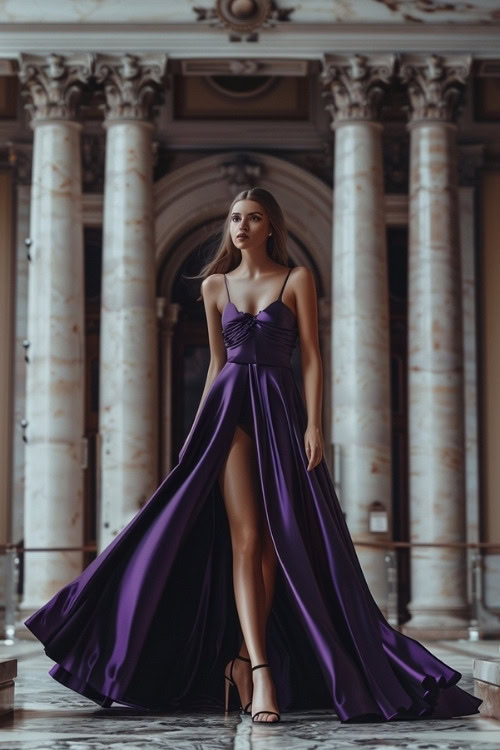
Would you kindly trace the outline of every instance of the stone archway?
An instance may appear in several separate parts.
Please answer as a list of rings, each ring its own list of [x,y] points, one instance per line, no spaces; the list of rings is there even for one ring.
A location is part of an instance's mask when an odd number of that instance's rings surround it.
[[[160,358],[163,364],[164,381],[161,385],[165,403],[161,419],[164,430],[162,441],[162,474],[170,469],[172,444],[170,410],[172,386],[170,381],[172,340],[177,316],[176,304],[172,304],[172,286],[182,265],[194,248],[201,245],[206,238],[206,226],[226,215],[231,199],[247,185],[231,184],[232,166],[252,166],[251,182],[274,193],[284,213],[289,233],[289,255],[295,265],[308,265],[315,273],[318,296],[320,339],[324,373],[323,419],[326,457],[330,460],[331,409],[330,368],[331,275],[333,192],[330,187],[304,169],[282,159],[261,152],[218,153],[195,161],[163,177],[154,185],[156,261],[158,270],[166,332]]]

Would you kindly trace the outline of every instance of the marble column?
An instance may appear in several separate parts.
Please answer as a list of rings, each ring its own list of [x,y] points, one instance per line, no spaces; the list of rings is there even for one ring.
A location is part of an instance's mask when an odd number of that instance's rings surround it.
[[[382,126],[377,120],[378,105],[392,74],[394,62],[390,55],[368,58],[358,55],[348,58],[325,54],[321,79],[326,88],[335,136],[334,195],[332,280],[333,319],[332,324],[332,369],[333,377],[332,428],[333,442],[340,447],[342,480],[340,501],[354,542],[392,539],[390,355],[385,213],[381,133]],[[383,549],[358,546],[357,553],[369,586],[379,606],[385,611],[387,606],[387,581]],[[375,502],[380,502],[387,513],[387,531],[372,532],[369,526],[369,508]]]
[[[96,61],[96,78],[103,84],[106,98],[106,149],[100,349],[100,383],[99,426],[101,450],[101,466],[98,546],[101,551],[136,514],[158,485],[158,364],[155,283],[156,274],[154,241],[152,156],[153,106],[158,102],[166,63],[165,55],[142,60],[127,54],[120,58],[99,56]]]
[[[465,541],[465,464],[464,381],[457,157],[455,120],[462,102],[463,87],[471,65],[468,58],[444,59],[432,54],[429,58],[403,57],[400,72],[401,80],[408,86],[410,144],[408,385],[409,405],[410,541],[415,542],[453,543]],[[468,622],[465,551],[459,548],[413,548],[411,560],[411,619],[404,630],[419,637],[452,637],[465,635]]]
[[[69,59],[50,54],[47,58],[27,56],[21,57],[20,76],[34,128],[32,186],[31,193],[28,287],[26,418],[24,541],[25,547],[78,547],[82,546],[83,476],[81,449],[84,423],[84,327],[83,248],[80,152],[80,125],[76,120],[78,99],[89,77],[90,58]],[[23,611],[31,611],[43,604],[61,587],[81,572],[82,552],[27,552],[24,559],[24,588]]]

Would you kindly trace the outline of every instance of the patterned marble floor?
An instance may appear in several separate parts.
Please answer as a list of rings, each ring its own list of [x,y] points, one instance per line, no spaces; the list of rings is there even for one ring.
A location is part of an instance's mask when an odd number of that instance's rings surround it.
[[[6,719],[0,724],[0,749],[77,750],[173,748],[177,750],[207,750],[229,748],[236,750],[315,750],[319,748],[338,750],[357,748],[388,750],[407,748],[414,750],[498,750],[500,746],[500,722],[475,716],[448,720],[356,725],[341,725],[335,715],[322,711],[284,714],[279,725],[268,727],[251,723],[250,717],[241,717],[235,713],[226,718],[222,715],[160,716],[141,716],[139,712],[119,706],[103,709],[57,683],[46,673],[53,663],[43,653],[36,641],[18,641],[14,647],[0,646],[0,658],[18,657],[18,677],[16,683],[16,709],[12,718]],[[433,653],[464,674],[459,686],[473,692],[471,669],[473,656],[499,658],[499,643],[492,641],[470,643],[465,640],[425,644]]]

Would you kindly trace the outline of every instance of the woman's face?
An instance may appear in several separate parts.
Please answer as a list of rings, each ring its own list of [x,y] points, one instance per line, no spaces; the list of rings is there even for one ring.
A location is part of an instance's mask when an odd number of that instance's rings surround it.
[[[272,232],[268,217],[263,208],[258,202],[248,199],[243,199],[235,203],[232,210],[230,220],[230,232],[232,241],[236,247],[245,249],[263,245],[265,246],[269,233]],[[242,234],[246,236],[237,236]]]

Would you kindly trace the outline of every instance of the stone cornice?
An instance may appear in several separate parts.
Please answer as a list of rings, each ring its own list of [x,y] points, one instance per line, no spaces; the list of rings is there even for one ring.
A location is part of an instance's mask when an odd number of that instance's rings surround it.
[[[169,58],[233,57],[240,54],[246,57],[289,57],[320,60],[325,52],[373,54],[377,52],[394,53],[398,52],[456,54],[470,53],[477,59],[498,58],[500,26],[496,24],[396,24],[298,23],[278,24],[277,28],[261,30],[258,43],[242,41],[232,43],[224,31],[209,29],[196,23],[162,24],[58,24],[0,24],[0,57],[11,58],[25,51],[46,55],[55,50],[68,54],[99,51],[108,54],[120,54],[127,50],[136,54],[168,52]]]

